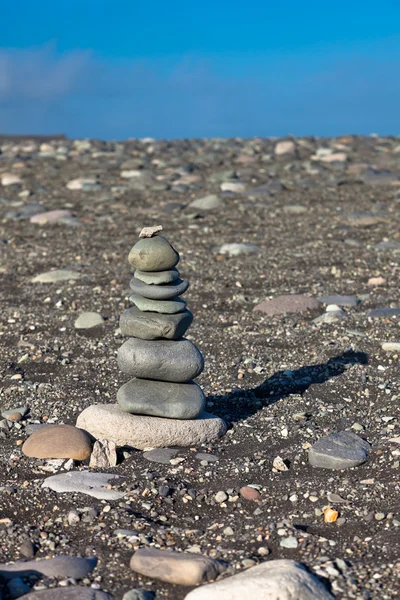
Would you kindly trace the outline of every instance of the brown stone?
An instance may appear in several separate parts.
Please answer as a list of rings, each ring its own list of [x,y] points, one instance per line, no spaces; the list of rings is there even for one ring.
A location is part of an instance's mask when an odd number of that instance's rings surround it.
[[[8,421],[17,422],[21,421],[23,417],[23,415],[19,412],[15,412],[8,416],[7,419]]]
[[[86,432],[76,427],[69,425],[50,425],[42,428],[32,434],[25,442],[22,448],[23,453],[27,456],[37,458],[71,458],[77,460],[84,460],[90,456],[92,449],[90,438]]]
[[[142,548],[133,555],[130,562],[130,566],[132,570],[145,576],[174,584],[192,586],[215,580],[218,575],[226,569],[225,564],[211,558],[202,555],[172,551],[164,551],[153,548]]]
[[[243,486],[240,490],[240,494],[243,499],[248,500],[256,500],[260,499],[261,495],[259,491],[256,489],[250,486]]]

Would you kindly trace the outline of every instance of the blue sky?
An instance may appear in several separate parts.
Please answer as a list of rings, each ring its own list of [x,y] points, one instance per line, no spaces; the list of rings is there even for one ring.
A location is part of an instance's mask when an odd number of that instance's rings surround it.
[[[43,133],[62,132],[72,137],[95,137],[109,139],[151,136],[156,138],[309,135],[338,135],[344,133],[400,134],[400,1],[383,0],[379,3],[368,0],[290,1],[250,0],[246,3],[235,0],[203,0],[199,3],[188,0],[154,0],[150,3],[133,0],[62,0],[58,2],[43,0],[17,0],[2,5],[0,23],[0,133]]]

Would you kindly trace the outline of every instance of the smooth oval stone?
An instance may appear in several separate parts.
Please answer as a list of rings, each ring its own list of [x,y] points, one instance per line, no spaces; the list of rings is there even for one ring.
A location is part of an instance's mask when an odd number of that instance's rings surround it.
[[[129,375],[140,378],[173,382],[186,382],[195,378],[204,370],[204,359],[197,347],[190,341],[185,339],[177,340],[156,340],[152,341],[135,338],[130,338],[118,349],[118,365],[121,371]]]
[[[120,318],[120,327],[122,335],[134,337],[147,340],[164,339],[176,340],[183,337],[193,320],[193,314],[188,310],[174,314],[163,314],[152,312],[143,312],[134,306],[124,311]]]
[[[128,259],[129,263],[136,269],[143,271],[148,271],[152,272],[172,269],[179,261],[179,255],[164,236],[158,235],[151,238],[142,238],[134,245],[129,254]]]
[[[174,383],[148,380],[144,379],[132,379],[122,386],[117,393],[117,400],[122,410],[128,413],[175,419],[194,419],[199,416],[204,409],[206,401],[203,391],[195,382],[181,383]]]
[[[168,300],[177,296],[179,296],[186,292],[189,286],[189,280],[177,280],[171,284],[167,285],[148,285],[133,277],[130,282],[130,287],[133,292],[142,296],[145,298],[159,300]]]
[[[177,268],[172,268],[174,269],[163,271],[153,272],[149,272],[138,270],[135,271],[134,276],[137,279],[149,285],[157,285],[171,283],[176,280],[180,278],[180,274]]]
[[[136,305],[139,310],[146,312],[146,311],[167,314],[174,314],[182,312],[186,309],[186,302],[180,298],[176,297],[172,300],[156,300],[145,298],[139,295],[132,295],[129,299]]]
[[[23,444],[22,451],[26,456],[37,458],[71,458],[77,460],[84,460],[90,456],[92,449],[91,441],[87,433],[80,429],[70,425],[65,425],[64,424],[47,426],[42,428],[33,433]]]

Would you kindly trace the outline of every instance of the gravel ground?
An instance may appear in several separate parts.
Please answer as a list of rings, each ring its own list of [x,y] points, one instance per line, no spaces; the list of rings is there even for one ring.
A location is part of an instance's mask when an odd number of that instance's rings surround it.
[[[156,591],[158,598],[182,600],[190,589],[140,577],[128,568],[130,558],[136,548],[150,546],[202,553],[229,562],[228,575],[271,558],[290,558],[302,563],[321,579],[338,600],[347,598],[392,600],[399,597],[400,506],[399,349],[383,350],[382,343],[400,342],[399,317],[388,313],[374,319],[371,309],[399,307],[400,205],[400,139],[347,136],[339,139],[291,138],[282,155],[275,139],[98,142],[61,140],[0,140],[0,275],[1,410],[30,407],[20,422],[0,422],[0,561],[15,561],[27,556],[26,540],[30,540],[37,559],[62,554],[99,557],[98,567],[78,585],[94,585],[119,597],[134,586]],[[120,449],[120,463],[107,471],[126,477],[118,487],[126,493],[123,500],[107,502],[81,494],[59,494],[40,487],[47,475],[65,471],[62,465],[22,456],[21,445],[35,425],[46,423],[75,423],[80,412],[92,403],[115,403],[116,391],[127,379],[117,368],[116,353],[123,340],[118,330],[118,317],[128,305],[130,272],[127,256],[143,226],[159,225],[181,256],[179,270],[192,284],[184,298],[196,317],[188,335],[202,351],[207,366],[198,381],[208,395],[208,411],[224,418],[230,426],[226,435],[211,447],[180,449],[171,464],[149,462],[140,451]],[[367,463],[347,470],[317,469],[308,464],[307,450],[318,438],[349,428],[372,444]],[[314,322],[325,313],[325,304],[307,311],[269,315],[252,309],[264,300],[288,294],[357,296],[360,301],[332,322]],[[79,278],[55,283],[33,283],[34,276],[53,269],[71,269]],[[99,312],[105,323],[89,330],[76,330],[74,321],[84,311]],[[39,211],[65,209],[71,214],[45,224],[29,221]],[[213,194],[218,198],[212,211],[190,206],[191,202]],[[259,501],[244,500],[238,491],[249,484],[260,491]],[[328,506],[340,513],[336,522],[324,523],[324,510]],[[225,253],[221,246],[234,243],[252,245]],[[35,588],[58,585],[59,580],[41,580]],[[131,537],[115,534],[118,529],[132,530]],[[74,185],[66,185],[79,177],[91,180]],[[9,174],[18,175],[19,182],[8,184]]]

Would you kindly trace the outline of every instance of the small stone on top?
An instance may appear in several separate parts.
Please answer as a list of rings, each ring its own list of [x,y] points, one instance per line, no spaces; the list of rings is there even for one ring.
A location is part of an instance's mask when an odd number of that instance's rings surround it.
[[[144,227],[141,231],[139,235],[139,238],[150,238],[152,237],[163,230],[163,227],[160,225],[156,226],[150,227]]]

